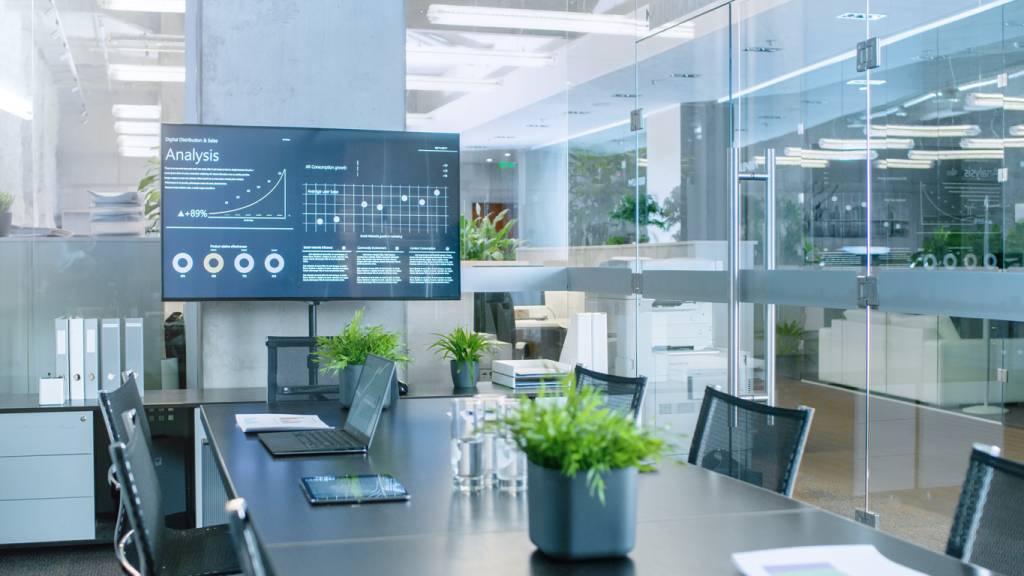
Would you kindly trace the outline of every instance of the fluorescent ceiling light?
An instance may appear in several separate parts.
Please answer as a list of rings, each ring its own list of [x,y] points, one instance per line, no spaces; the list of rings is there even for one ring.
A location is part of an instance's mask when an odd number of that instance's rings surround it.
[[[589,34],[587,33],[631,36],[635,37],[644,36],[650,31],[646,22],[622,15],[564,11],[439,4],[431,4],[427,10],[427,17],[430,23],[437,25],[464,26],[488,28],[525,29]],[[681,25],[669,29],[661,34],[665,37],[693,39],[694,35],[693,25]]]
[[[1016,125],[1009,127],[1008,132],[1011,136],[1024,136],[1024,125]]]
[[[866,138],[862,139],[849,139],[823,138],[818,141],[819,148],[826,150],[866,150],[868,142]],[[903,150],[912,149],[914,145],[914,140],[907,138],[872,138],[869,146],[873,149],[890,149]]]
[[[944,18],[936,20],[894,35],[880,39],[878,43],[879,47],[885,47],[902,41],[952,24],[1010,3],[1016,0],[995,0]],[[717,103],[723,103],[736,98],[740,98],[814,71],[836,64],[855,59],[857,54],[856,50],[849,50],[844,52],[740,90],[734,93],[719,98]]]
[[[970,160],[974,159],[981,160],[1001,160],[1005,157],[1003,150],[913,150],[908,153],[908,158],[914,160]]]
[[[847,82],[847,85],[858,86],[868,86],[883,85],[887,83],[887,80],[874,79],[870,80],[864,79],[852,79]]]
[[[127,157],[147,158],[156,157],[160,154],[158,148],[142,147],[119,147],[119,151],[120,155]]]
[[[4,111],[24,120],[32,120],[33,116],[33,103],[28,99],[17,95],[4,89],[0,89],[0,110]]]
[[[896,137],[919,138],[970,137],[980,135],[980,128],[976,125],[872,125],[870,132],[871,138],[889,138]]]
[[[148,135],[159,136],[160,132],[160,122],[123,121],[117,121],[113,124],[116,134],[139,135]]]
[[[776,156],[776,166],[795,166],[805,168],[815,168],[822,169],[828,166],[828,160],[817,160],[807,159],[796,156]],[[755,157],[755,162],[759,165],[764,165],[766,161],[764,155]]]
[[[966,138],[961,140],[960,144],[961,148],[975,150],[981,149],[990,150],[998,150],[1008,148],[1024,148],[1024,138]]]
[[[133,135],[121,134],[117,136],[117,142],[120,147],[135,148],[156,148],[160,146],[160,136],[142,135]]]
[[[111,64],[107,66],[110,80],[129,82],[185,82],[185,66],[125,64]]]
[[[965,107],[971,110],[980,110],[1001,108],[1006,110],[1017,111],[1024,111],[1024,98],[1020,97],[1009,97],[999,93],[972,93],[967,96]]]
[[[494,50],[440,46],[408,46],[406,54],[407,64],[420,65],[478,65],[501,66],[530,67],[542,67],[552,65],[555,60],[553,56],[547,53],[527,52],[508,50]]]
[[[888,159],[883,159],[876,161],[875,166],[881,170],[894,169],[929,169],[933,167],[934,162],[930,160],[915,160],[907,159],[892,158]]]
[[[98,0],[99,7],[109,10],[124,11],[152,12],[165,13],[185,13],[186,9],[186,0]]]
[[[862,161],[868,158],[866,150],[824,150],[804,149],[797,147],[785,147],[784,152],[785,156],[798,157],[804,159],[815,160]],[[877,158],[877,152],[872,150],[870,156],[871,160]]]
[[[159,120],[161,117],[161,105],[142,105],[120,104],[114,104],[112,107],[112,114],[114,118],[132,120]]]
[[[905,108],[909,108],[928,101],[937,97],[942,94],[938,92],[931,92],[907,101],[902,105]]]
[[[412,75],[406,75],[406,90],[465,92],[478,92],[492,90],[501,84],[495,80],[488,80],[444,77],[440,76]]]

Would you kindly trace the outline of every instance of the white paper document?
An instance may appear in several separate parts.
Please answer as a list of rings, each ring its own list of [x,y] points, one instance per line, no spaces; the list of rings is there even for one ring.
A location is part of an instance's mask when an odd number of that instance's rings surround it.
[[[895,563],[883,556],[873,545],[844,545],[842,546],[815,546],[772,549],[732,554],[733,563],[744,576],[927,576],[922,573]]]
[[[237,426],[245,433],[256,432],[283,431],[325,429],[332,428],[315,415],[271,414],[239,414],[235,417]]]

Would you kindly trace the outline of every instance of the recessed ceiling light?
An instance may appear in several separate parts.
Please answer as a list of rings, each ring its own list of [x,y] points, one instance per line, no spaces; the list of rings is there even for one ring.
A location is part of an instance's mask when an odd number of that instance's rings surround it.
[[[629,99],[638,97],[638,94],[632,93],[616,93],[611,95],[612,98]]]
[[[551,126],[548,124],[536,123],[532,123],[525,126],[528,128],[546,128]]]
[[[847,12],[838,15],[837,18],[841,19],[859,21],[874,21],[882,19],[886,17],[886,14],[875,13],[851,12]]]
[[[587,115],[591,113],[589,111],[581,110],[568,110],[566,113],[571,116],[578,116]]]
[[[510,140],[515,138],[514,136],[508,135],[497,135],[493,137],[493,139],[504,140]]]
[[[774,46],[751,46],[743,49],[744,52],[751,53],[767,54],[779,52],[782,49]]]
[[[511,157],[512,154],[508,152],[506,152],[505,154],[504,152],[504,157]]]
[[[672,78],[681,79],[692,79],[699,78],[701,75],[697,73],[674,73],[670,75]]]
[[[493,162],[493,158],[486,158],[484,162],[491,163]]]

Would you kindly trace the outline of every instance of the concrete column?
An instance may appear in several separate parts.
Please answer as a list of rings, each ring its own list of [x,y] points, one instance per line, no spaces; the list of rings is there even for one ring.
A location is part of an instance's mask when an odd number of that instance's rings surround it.
[[[357,1],[319,0],[281,0],[257,2],[250,0],[211,0],[190,2],[187,22],[188,78],[186,109],[191,121],[220,124],[404,130],[405,106],[405,8],[402,0]],[[307,331],[306,304],[299,302],[204,302],[198,314],[201,382],[204,388],[264,386],[266,382],[266,336],[304,336]],[[321,334],[336,334],[357,308],[366,307],[365,321],[406,333],[406,305],[401,302],[335,302],[322,305],[318,321]]]

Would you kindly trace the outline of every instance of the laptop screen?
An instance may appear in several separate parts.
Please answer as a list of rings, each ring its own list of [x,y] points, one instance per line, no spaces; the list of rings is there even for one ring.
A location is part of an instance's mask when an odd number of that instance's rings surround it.
[[[368,355],[359,379],[356,392],[344,428],[349,433],[364,441],[368,447],[370,443],[395,371],[395,366],[393,362],[374,355]]]

